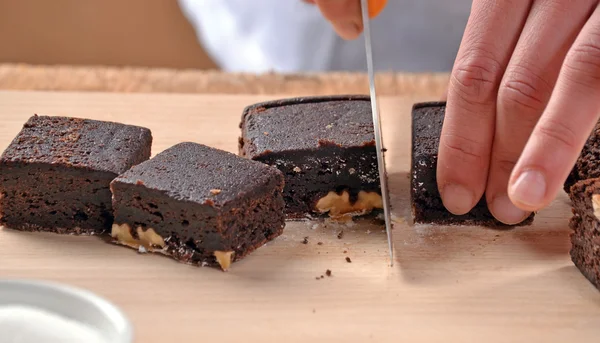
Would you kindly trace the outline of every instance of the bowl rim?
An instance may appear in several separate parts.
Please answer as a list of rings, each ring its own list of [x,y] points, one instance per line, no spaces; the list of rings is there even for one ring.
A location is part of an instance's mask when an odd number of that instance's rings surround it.
[[[121,335],[121,343],[132,343],[134,337],[132,323],[120,308],[105,298],[86,289],[58,282],[34,279],[23,278],[19,279],[8,279],[0,278],[0,292],[4,289],[15,287],[19,289],[28,288],[32,290],[41,290],[55,294],[59,294],[86,302],[99,310],[115,327]]]

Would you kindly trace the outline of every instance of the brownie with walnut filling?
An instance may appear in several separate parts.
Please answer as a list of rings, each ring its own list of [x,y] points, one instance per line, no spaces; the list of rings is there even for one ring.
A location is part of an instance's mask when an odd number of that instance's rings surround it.
[[[0,225],[13,229],[78,234],[98,234],[110,229],[113,219],[109,184],[119,174],[150,157],[152,139],[151,130],[141,127],[117,123],[75,118],[37,115],[30,118],[4,152],[0,158]]]
[[[573,216],[570,221],[569,225],[572,230],[571,237],[572,246],[570,251],[571,259],[584,276],[594,285],[600,290],[600,178],[591,179],[580,181],[571,187],[569,196],[572,202],[572,210]]]
[[[288,219],[297,219],[312,215],[319,216],[327,216],[340,219],[377,212],[381,209],[382,204],[370,99],[368,96],[353,96],[308,97],[285,99],[260,103],[249,106],[244,110],[240,127],[239,154],[244,157],[276,167],[285,174],[284,198],[286,202],[286,214]]]
[[[577,160],[564,185],[564,190],[569,194],[571,185],[572,186],[577,182],[583,180],[600,177],[600,120],[594,128],[584,146]]]
[[[488,209],[484,195],[471,211],[463,215],[452,215],[444,206],[438,190],[436,173],[439,142],[445,113],[446,102],[427,102],[414,104],[412,112],[412,150],[411,173],[411,196],[412,210],[415,223],[425,223],[445,225],[474,225],[498,227],[508,226],[496,220]],[[517,225],[528,225],[532,223],[534,214],[533,214]]]
[[[285,226],[284,205],[282,194],[284,179],[280,171],[267,165],[240,157],[234,154],[199,144],[186,142],[178,144],[160,153],[153,158],[129,170],[115,179],[111,184],[115,222],[112,229],[112,237],[116,243],[147,251],[163,253],[181,262],[196,265],[220,265],[222,269],[227,270],[231,262],[237,261],[281,234]]]

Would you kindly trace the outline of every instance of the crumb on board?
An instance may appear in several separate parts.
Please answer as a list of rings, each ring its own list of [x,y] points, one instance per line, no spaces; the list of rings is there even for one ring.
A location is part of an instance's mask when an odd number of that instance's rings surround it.
[[[347,252],[347,250],[344,250],[343,253],[346,254]]]
[[[320,245],[323,245],[323,242],[319,242],[316,244]]]
[[[307,236],[305,237],[304,238],[302,242],[302,244],[308,244],[308,238],[310,237]]]
[[[344,231],[342,230],[337,234],[337,238],[340,239],[342,239],[344,235]]]
[[[351,257],[347,257],[345,258],[346,262],[351,263],[352,262],[350,258]]]
[[[326,272],[326,274],[329,278],[332,274],[331,270],[327,269]]]

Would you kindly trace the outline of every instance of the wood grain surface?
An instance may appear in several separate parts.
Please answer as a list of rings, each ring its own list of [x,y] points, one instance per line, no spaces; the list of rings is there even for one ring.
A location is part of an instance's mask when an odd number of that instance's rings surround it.
[[[409,215],[410,108],[414,102],[435,99],[432,93],[402,97],[383,97],[381,102],[394,214],[399,218],[394,229],[396,261],[394,268],[388,266],[385,235],[381,227],[361,222],[351,227],[304,223],[289,223],[282,236],[234,265],[229,272],[183,265],[161,256],[141,255],[129,249],[105,243],[98,238],[25,233],[4,229],[0,230],[0,278],[37,278],[62,282],[92,290],[120,306],[135,325],[136,343],[204,341],[209,342],[581,342],[597,342],[600,335],[600,294],[574,267],[569,258],[569,204],[564,194],[539,214],[533,226],[503,232],[476,227],[411,226]],[[0,92],[0,148],[4,149],[28,117],[34,113],[112,120],[148,126],[154,133],[154,154],[180,141],[193,141],[235,152],[241,109],[248,104],[273,98],[259,96],[66,93]],[[317,280],[329,268],[333,276]],[[344,234],[340,240],[337,236],[343,228]],[[301,243],[308,236],[308,244]]]
[[[281,95],[289,94],[302,95],[317,95],[363,93],[369,94],[367,73],[353,73],[339,72],[308,74],[286,74],[268,73],[262,74],[240,73],[225,73],[215,70],[187,70],[160,68],[82,66],[64,65],[59,66],[16,64],[0,64],[0,90],[71,91],[117,92],[122,93],[168,93]],[[435,99],[441,98],[445,93],[449,78],[449,74],[412,74],[391,72],[378,74],[376,78],[378,85],[378,95],[401,96],[419,94],[433,94]]]

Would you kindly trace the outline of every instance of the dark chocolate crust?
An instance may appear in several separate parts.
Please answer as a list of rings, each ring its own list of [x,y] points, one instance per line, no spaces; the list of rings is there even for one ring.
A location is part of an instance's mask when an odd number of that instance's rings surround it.
[[[470,212],[464,215],[456,216],[447,211],[444,207],[438,190],[436,172],[439,141],[445,113],[446,102],[428,102],[415,104],[412,111],[412,150],[411,173],[411,196],[412,210],[415,223],[424,223],[444,225],[473,225],[495,227],[502,227],[509,226],[496,220],[489,211],[484,196]],[[528,225],[532,223],[534,215],[533,214],[517,225]]]
[[[3,163],[40,164],[60,165],[65,167],[121,174],[132,166],[146,160],[149,155],[152,138],[150,130],[142,127],[112,122],[66,117],[40,116],[34,115],[24,124],[23,128],[4,152],[1,158]]]
[[[572,245],[570,253],[572,261],[587,279],[600,290],[600,223],[598,218],[594,214],[594,207],[592,199],[593,195],[600,195],[600,179],[591,179],[578,182],[572,186],[571,191],[569,195],[573,205],[572,210],[573,216],[570,221],[569,225],[572,231],[571,236]]]
[[[44,116],[33,116],[24,124],[23,128],[0,157],[0,225],[14,229],[34,231],[48,231],[60,233],[87,234],[98,234],[110,229],[113,220],[109,183],[121,172],[149,158],[151,151],[152,136],[150,130],[140,127],[116,123],[75,118]]]
[[[242,158],[234,154],[198,144],[185,142],[173,146],[116,178],[111,184],[116,225],[126,224],[133,228],[151,229],[164,238],[166,245],[162,251],[179,261],[196,265],[217,263],[212,253],[216,251],[235,251],[234,260],[239,260],[252,251],[281,234],[285,225],[283,197],[281,193],[284,185],[283,175],[276,169],[261,163]],[[135,231],[131,235],[137,237]]]
[[[351,201],[355,201],[358,191],[374,192],[381,194],[374,137],[370,98],[362,95],[348,95],[346,96],[328,96],[293,98],[260,103],[249,106],[244,110],[240,126],[239,155],[276,167],[285,174],[284,198],[286,203],[286,214],[289,219],[302,218],[308,215],[321,215],[313,210],[317,201],[331,191],[341,192],[346,191],[350,194]]]
[[[579,181],[594,178],[600,177],[600,120],[596,125],[585,144],[575,164],[564,185],[564,189],[567,194],[570,192],[570,187]]]

